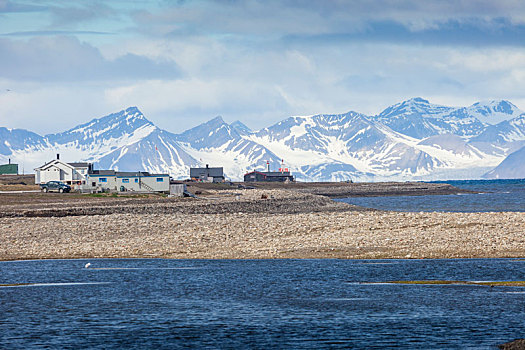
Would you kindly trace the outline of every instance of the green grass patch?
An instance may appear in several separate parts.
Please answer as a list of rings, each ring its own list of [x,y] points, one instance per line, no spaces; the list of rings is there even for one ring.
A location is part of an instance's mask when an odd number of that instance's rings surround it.
[[[88,194],[83,194],[83,196],[94,197],[108,197],[108,194],[102,193],[90,193]]]

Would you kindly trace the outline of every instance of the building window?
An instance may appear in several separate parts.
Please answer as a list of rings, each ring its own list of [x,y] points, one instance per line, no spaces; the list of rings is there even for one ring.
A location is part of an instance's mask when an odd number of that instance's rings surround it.
[[[107,178],[99,178],[99,182],[107,182]]]
[[[164,180],[164,178],[156,178],[156,182],[163,182]]]
[[[137,179],[136,177],[134,180],[135,183],[138,183],[139,181],[138,177]]]
[[[129,179],[126,178],[121,180],[123,181],[121,182],[125,183],[129,183]]]

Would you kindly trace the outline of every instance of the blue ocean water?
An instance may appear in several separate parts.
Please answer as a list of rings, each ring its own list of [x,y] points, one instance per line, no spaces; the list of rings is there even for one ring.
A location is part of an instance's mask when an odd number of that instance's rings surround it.
[[[342,348],[371,349],[377,348],[424,349],[495,349],[496,345],[525,336],[525,288],[452,285],[403,285],[370,283],[397,280],[424,280],[428,279],[490,281],[525,280],[525,261],[509,259],[439,260],[175,260],[122,259],[107,260],[90,260],[91,268],[83,268],[88,260],[57,260],[0,262],[0,284],[32,283],[24,286],[0,286],[0,349],[27,349],[36,348],[71,349],[85,348],[96,349],[126,348],[137,349],[217,348],[258,349],[278,348],[303,349]]]
[[[445,212],[499,212],[504,211],[525,212],[525,180],[465,180],[463,181],[443,181],[440,183],[448,183],[459,188],[477,192],[473,194],[415,196],[371,197],[359,197],[336,199],[336,200],[364,207],[384,210],[403,211],[412,211],[416,212],[423,211],[430,212],[434,211]]]

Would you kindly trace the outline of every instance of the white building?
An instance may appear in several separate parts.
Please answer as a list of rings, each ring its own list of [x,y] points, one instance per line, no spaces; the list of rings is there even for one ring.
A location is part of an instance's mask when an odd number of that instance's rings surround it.
[[[70,185],[85,185],[86,183],[88,173],[92,170],[92,163],[66,163],[57,158],[35,169],[35,184],[41,184],[46,183],[49,181],[60,181]]]
[[[151,174],[147,172],[120,172],[112,170],[93,170],[92,163],[66,163],[60,160],[58,154],[56,159],[51,161],[36,169],[35,184],[43,184],[49,181],[60,181],[72,186],[74,190],[79,190],[83,192],[102,191],[112,191],[119,192],[123,191],[144,192],[170,192],[170,179],[169,174]]]
[[[170,189],[170,181],[169,174],[151,174],[147,172],[118,172],[110,170],[95,170],[88,174],[88,178],[87,182],[89,186],[107,191],[120,191],[143,192],[164,192],[169,193]]]
[[[96,170],[88,174],[87,181],[87,185],[86,189],[90,190],[113,191],[117,191],[116,171],[111,170]]]

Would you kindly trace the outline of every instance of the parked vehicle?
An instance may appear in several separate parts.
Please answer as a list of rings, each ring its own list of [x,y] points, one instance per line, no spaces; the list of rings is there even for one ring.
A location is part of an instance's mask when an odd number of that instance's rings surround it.
[[[69,192],[71,191],[71,187],[70,186],[59,181],[50,181],[44,184],[40,184],[41,191],[46,192],[57,192],[61,193],[65,192]]]

